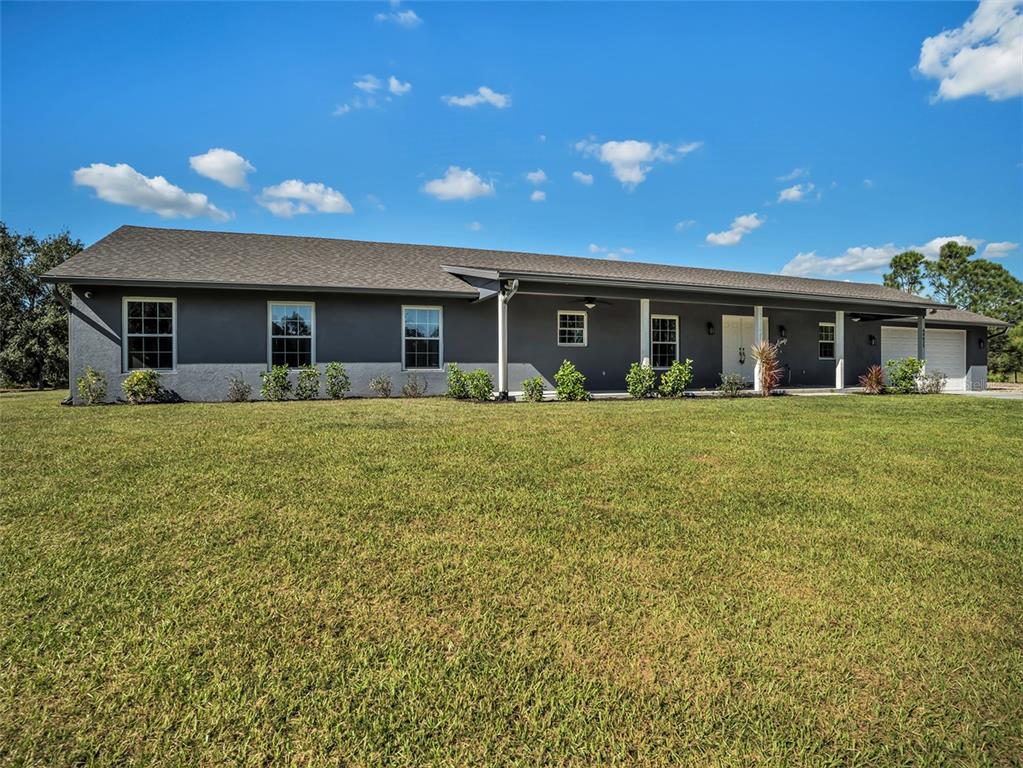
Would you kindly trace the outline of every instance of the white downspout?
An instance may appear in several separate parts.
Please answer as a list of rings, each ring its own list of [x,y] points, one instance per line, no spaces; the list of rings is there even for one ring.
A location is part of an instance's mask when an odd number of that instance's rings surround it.
[[[835,313],[835,334],[834,338],[835,370],[835,389],[844,389],[845,375],[844,326],[845,315],[844,311],[838,310]]]
[[[650,366],[651,362],[650,357],[650,328],[651,324],[650,307],[650,299],[640,299],[640,353],[639,358],[642,366]]]
[[[754,308],[754,345],[758,344],[763,341],[763,306],[757,305]],[[761,365],[758,359],[755,363],[754,378],[754,391],[762,391],[761,378]]]

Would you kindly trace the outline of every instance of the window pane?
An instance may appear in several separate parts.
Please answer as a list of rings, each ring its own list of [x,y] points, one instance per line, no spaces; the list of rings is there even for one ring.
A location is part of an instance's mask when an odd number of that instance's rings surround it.
[[[142,332],[143,322],[141,318],[133,318],[129,316],[128,323],[128,327],[127,331],[129,334]]]
[[[139,302],[128,302],[128,314],[129,318],[141,318],[142,314],[142,304]]]

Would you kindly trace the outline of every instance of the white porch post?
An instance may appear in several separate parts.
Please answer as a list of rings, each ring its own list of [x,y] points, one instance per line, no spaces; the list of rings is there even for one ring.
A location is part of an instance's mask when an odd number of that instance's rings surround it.
[[[497,295],[498,321],[498,399],[507,399],[508,389],[508,298],[502,286]]]
[[[920,316],[917,321],[917,359],[924,363],[924,367],[926,367],[926,345],[925,341],[926,333],[925,316]]]
[[[650,299],[640,299],[640,353],[639,358],[642,366],[650,366],[650,328],[651,324],[650,311]]]
[[[754,345],[758,344],[763,341],[763,307],[757,304],[754,308]],[[762,391],[761,378],[761,366],[759,361],[756,361],[754,372],[754,391]]]
[[[845,315],[844,311],[838,310],[835,313],[835,328],[834,345],[835,367],[835,389],[844,389],[845,375],[844,332],[844,323]]]

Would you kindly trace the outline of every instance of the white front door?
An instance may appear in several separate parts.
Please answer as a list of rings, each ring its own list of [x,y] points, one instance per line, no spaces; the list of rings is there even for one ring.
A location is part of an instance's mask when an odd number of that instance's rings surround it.
[[[722,373],[739,373],[748,381],[752,381],[754,374],[755,362],[750,351],[754,343],[754,318],[750,316],[722,315]],[[764,316],[762,320],[762,335],[764,339],[768,339],[768,317]]]

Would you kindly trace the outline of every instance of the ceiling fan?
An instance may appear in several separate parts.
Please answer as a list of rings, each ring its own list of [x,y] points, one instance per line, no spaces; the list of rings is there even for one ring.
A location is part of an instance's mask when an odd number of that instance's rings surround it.
[[[572,301],[575,303],[581,303],[588,309],[594,309],[598,304],[611,305],[612,302],[602,299],[598,299],[594,297],[577,298]]]

